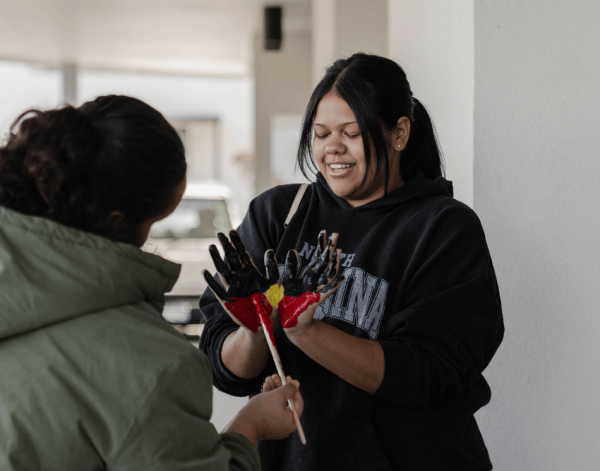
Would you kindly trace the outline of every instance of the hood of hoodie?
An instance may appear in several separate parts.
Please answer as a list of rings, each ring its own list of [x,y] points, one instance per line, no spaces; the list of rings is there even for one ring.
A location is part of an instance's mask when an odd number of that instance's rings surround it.
[[[181,267],[158,256],[143,252],[138,248],[131,245],[113,242],[105,238],[67,227],[44,218],[24,215],[0,206],[0,339],[18,335],[73,318],[96,312],[142,301],[147,301],[158,307],[162,307],[165,293],[171,290],[179,275]]]
[[[318,172],[316,181],[317,185],[317,190],[322,201],[329,205],[333,206],[338,210],[354,212],[362,212],[391,206],[395,206],[401,203],[432,196],[442,196],[453,197],[453,188],[451,182],[442,177],[439,177],[432,180],[426,177],[420,171],[417,175],[407,183],[384,196],[368,203],[357,207],[353,207],[348,204],[346,200],[336,195],[331,189],[322,174]]]

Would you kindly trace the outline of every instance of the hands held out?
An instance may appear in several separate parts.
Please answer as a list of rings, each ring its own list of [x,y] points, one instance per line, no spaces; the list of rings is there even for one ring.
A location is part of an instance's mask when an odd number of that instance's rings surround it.
[[[313,323],[313,317],[319,304],[325,301],[329,295],[335,291],[345,279],[339,274],[341,250],[336,250],[337,233],[330,234],[325,245],[326,235],[325,230],[319,233],[317,246],[307,266],[298,278],[299,257],[297,251],[291,249],[287,254],[285,268],[280,281],[277,262],[272,249],[266,252],[264,258],[266,277],[259,272],[236,231],[231,230],[230,235],[231,243],[224,234],[219,233],[218,237],[225,254],[225,261],[221,257],[215,245],[210,246],[209,251],[224,287],[220,286],[210,273],[204,269],[204,279],[231,318],[250,335],[261,335],[259,328],[268,318],[268,328],[277,316],[277,310],[285,332],[289,336],[299,335],[307,331]]]
[[[264,338],[258,330],[262,327],[272,340],[267,342],[281,379],[286,379],[272,333],[272,320],[276,320],[278,309],[283,329],[289,337],[301,335],[311,327],[317,306],[327,298],[345,279],[338,275],[341,251],[335,249],[338,234],[332,234],[325,246],[325,231],[319,234],[317,247],[307,266],[298,278],[299,257],[295,250],[290,250],[287,255],[282,281],[279,276],[279,268],[272,249],[267,251],[264,258],[266,277],[259,272],[238,235],[235,231],[230,231],[230,240],[222,233],[218,234],[225,256],[223,261],[215,245],[210,246],[209,250],[223,286],[218,283],[207,270],[203,273],[207,283],[225,310],[256,346]],[[259,411],[248,420],[244,420],[244,415],[237,419],[247,431],[250,422],[250,430],[246,436],[261,439],[286,438],[297,426],[301,442],[307,443],[298,417],[302,412],[303,403],[296,404],[297,398],[292,386],[288,384],[280,388],[278,405]],[[263,396],[268,397],[276,392],[278,376],[266,380]],[[267,399],[256,397],[248,404],[260,404]],[[280,415],[288,400],[287,414]]]

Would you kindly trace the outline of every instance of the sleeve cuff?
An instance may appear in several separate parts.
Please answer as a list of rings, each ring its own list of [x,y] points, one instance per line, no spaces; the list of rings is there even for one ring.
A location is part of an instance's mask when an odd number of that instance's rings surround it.
[[[262,378],[260,377],[249,379],[241,378],[231,372],[223,363],[221,354],[224,342],[233,331],[237,330],[238,326],[234,325],[224,331],[217,345],[217,354],[213,356],[214,360],[213,368],[218,371],[218,375],[214,375],[220,379],[214,382],[218,389],[222,389],[221,380],[226,387],[223,388],[223,391],[235,396],[242,397],[249,396],[261,388]]]
[[[415,403],[419,393],[419,386],[416,368],[415,370],[416,353],[412,347],[408,342],[384,341],[378,341],[383,348],[385,365],[384,376],[382,383],[374,395],[396,403]]]
[[[261,471],[261,466],[259,456],[257,450],[249,439],[237,433],[228,432],[220,434],[223,446],[231,453],[233,461],[239,466],[239,469]]]

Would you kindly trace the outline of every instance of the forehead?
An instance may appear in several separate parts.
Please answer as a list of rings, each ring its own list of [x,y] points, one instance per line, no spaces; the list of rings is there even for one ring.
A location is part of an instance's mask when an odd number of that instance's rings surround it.
[[[355,124],[356,120],[354,113],[346,101],[337,95],[331,92],[329,92],[323,96],[318,105],[316,112],[314,123],[315,126],[325,126],[330,127],[351,124],[349,123]]]

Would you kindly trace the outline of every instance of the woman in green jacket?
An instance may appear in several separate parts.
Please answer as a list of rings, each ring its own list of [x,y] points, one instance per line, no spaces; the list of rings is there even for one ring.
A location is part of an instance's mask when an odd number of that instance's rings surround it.
[[[186,166],[182,141],[161,114],[145,103],[129,97],[107,95],[76,108],[68,106],[59,110],[27,112],[17,120],[0,152],[0,470],[195,470],[260,469],[255,447],[256,440],[285,438],[296,428],[286,402],[293,397],[300,412],[302,405],[296,381],[278,389],[270,378],[263,393],[251,400],[220,435],[209,421],[212,413],[212,374],[208,359],[161,318],[165,294],[174,286],[181,266],[140,250],[153,223],[169,215],[181,200],[185,187]]]

